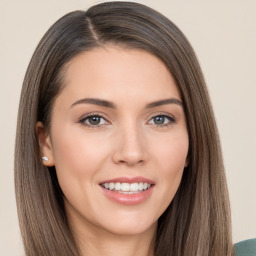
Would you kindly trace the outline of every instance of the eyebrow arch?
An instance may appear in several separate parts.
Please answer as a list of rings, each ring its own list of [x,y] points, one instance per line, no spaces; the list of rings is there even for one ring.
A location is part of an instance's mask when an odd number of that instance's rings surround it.
[[[82,99],[81,99],[73,103],[71,106],[72,107],[79,104],[90,104],[97,105],[101,106],[115,109],[116,107],[117,106],[113,103],[106,100],[94,98],[84,98]]]
[[[109,108],[115,109],[117,108],[115,104],[109,101],[101,99],[93,98],[83,98],[73,103],[71,106],[72,107],[79,104],[90,104],[97,105]],[[179,100],[175,98],[168,98],[170,99],[165,99],[147,104],[145,108],[152,108],[163,105],[168,104],[175,104],[179,105],[183,107],[183,103]]]
[[[182,107],[183,107],[183,103],[179,100],[175,98],[168,98],[170,99],[165,99],[158,101],[153,102],[146,105],[146,108],[151,108],[167,104],[176,104],[181,106]]]

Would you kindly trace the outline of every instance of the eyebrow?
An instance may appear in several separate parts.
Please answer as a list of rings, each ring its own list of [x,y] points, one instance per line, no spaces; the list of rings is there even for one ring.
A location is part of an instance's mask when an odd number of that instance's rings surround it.
[[[158,101],[153,102],[146,105],[146,108],[151,108],[163,105],[170,104],[176,104],[182,107],[183,107],[183,103],[179,100],[175,98],[168,98],[170,99],[165,99]]]
[[[88,104],[97,105],[109,108],[115,109],[117,108],[115,104],[109,101],[101,99],[93,98],[83,98],[73,103],[71,106],[72,107],[79,104]],[[182,107],[183,107],[183,103],[179,100],[175,98],[168,98],[170,99],[165,99],[157,101],[147,104],[145,108],[150,109],[148,108],[153,108],[159,106],[169,104],[176,104]]]
[[[90,104],[97,105],[109,108],[111,108],[115,109],[116,107],[117,106],[113,103],[109,101],[101,99],[93,98],[84,98],[82,99],[81,99],[73,103],[71,106],[72,107],[79,104]]]

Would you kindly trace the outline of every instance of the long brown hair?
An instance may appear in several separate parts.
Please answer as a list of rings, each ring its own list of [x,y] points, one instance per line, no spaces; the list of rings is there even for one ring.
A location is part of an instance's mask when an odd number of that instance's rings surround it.
[[[66,64],[79,53],[108,44],[116,44],[126,47],[146,50],[158,57],[166,64],[175,79],[183,100],[189,136],[189,165],[185,169],[180,186],[172,202],[159,219],[155,249],[155,256],[186,256],[197,255],[218,256],[222,255],[229,256],[233,255],[233,248],[231,235],[230,212],[228,194],[218,134],[210,101],[204,79],[193,49],[181,31],[168,19],[154,10],[141,4],[128,2],[108,2],[91,7],[86,11],[77,11],[69,13],[57,21],[47,32],[41,40],[33,55],[25,76],[21,95],[17,126],[15,158],[15,186],[19,220],[26,256],[43,255],[47,256],[54,255],[71,256],[79,255],[78,249],[69,227],[64,208],[62,191],[59,186],[54,167],[48,168],[42,165],[39,146],[35,126],[38,121],[43,122],[46,128],[50,128],[52,109],[56,98],[63,88],[62,83],[65,73]]]

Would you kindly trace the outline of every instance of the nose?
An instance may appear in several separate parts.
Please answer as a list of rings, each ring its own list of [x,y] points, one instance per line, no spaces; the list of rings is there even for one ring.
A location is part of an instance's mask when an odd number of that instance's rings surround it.
[[[146,162],[148,158],[148,153],[146,147],[146,142],[144,137],[143,132],[141,127],[134,127],[137,125],[133,125],[131,126],[127,126],[124,128],[117,131],[118,135],[117,134],[116,146],[113,153],[113,161],[117,164],[124,164],[128,166],[134,166],[132,165],[142,164]]]

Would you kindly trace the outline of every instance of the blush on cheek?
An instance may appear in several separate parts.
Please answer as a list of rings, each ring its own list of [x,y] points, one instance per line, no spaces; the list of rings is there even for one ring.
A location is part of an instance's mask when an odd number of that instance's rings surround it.
[[[183,169],[185,165],[187,157],[188,150],[188,146],[184,146],[181,142],[181,144],[173,144],[168,146],[168,150],[165,149],[167,148],[160,147],[162,148],[157,148],[156,151],[155,155],[158,155],[159,157],[160,162],[164,165],[162,166],[169,166],[168,170],[174,170],[172,171]]]
[[[55,163],[57,173],[60,184],[61,182],[63,187],[73,186],[78,187],[82,190],[88,185],[88,187],[94,182],[93,178],[94,179],[102,169],[105,164],[107,157],[109,153],[109,149],[105,146],[101,146],[97,143],[93,143],[92,140],[93,139],[83,140],[68,139],[64,141],[58,141],[58,150],[56,150]]]

